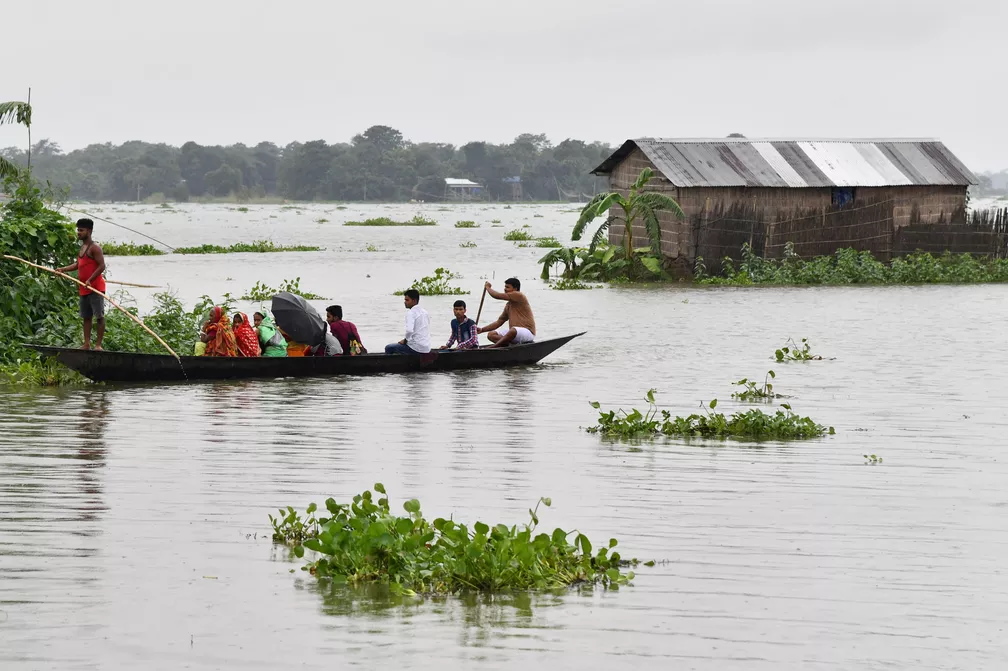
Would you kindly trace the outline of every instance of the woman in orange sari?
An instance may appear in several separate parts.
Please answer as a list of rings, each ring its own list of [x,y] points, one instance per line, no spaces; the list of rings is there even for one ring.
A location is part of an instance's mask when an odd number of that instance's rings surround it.
[[[201,338],[206,344],[205,356],[238,356],[238,351],[236,339],[231,323],[223,309],[219,306],[215,306],[211,309],[209,318],[204,327]]]
[[[261,353],[258,334],[245,313],[237,312],[234,316],[233,323],[238,352],[238,356],[245,357],[259,357]]]

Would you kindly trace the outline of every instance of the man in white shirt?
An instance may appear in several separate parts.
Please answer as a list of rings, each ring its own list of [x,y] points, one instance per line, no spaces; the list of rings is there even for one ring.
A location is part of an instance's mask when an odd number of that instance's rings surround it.
[[[404,305],[407,310],[405,322],[406,337],[397,343],[386,345],[385,354],[425,354],[431,352],[429,325],[430,318],[426,310],[419,306],[420,294],[415,288],[404,291]]]

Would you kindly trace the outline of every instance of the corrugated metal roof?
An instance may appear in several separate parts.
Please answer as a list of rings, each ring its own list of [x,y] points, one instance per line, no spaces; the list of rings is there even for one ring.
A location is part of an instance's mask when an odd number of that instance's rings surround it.
[[[737,138],[687,139],[641,138],[627,141],[592,172],[596,174],[608,174],[635,148],[639,148],[672,184],[682,187],[790,187],[942,185],[966,186],[977,183],[976,177],[939,141],[931,139],[824,139],[758,140]]]

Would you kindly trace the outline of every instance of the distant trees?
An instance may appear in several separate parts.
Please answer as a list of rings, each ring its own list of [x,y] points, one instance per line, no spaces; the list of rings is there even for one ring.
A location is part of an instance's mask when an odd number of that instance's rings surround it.
[[[36,177],[70,189],[71,198],[94,200],[133,200],[154,196],[174,200],[232,197],[242,198],[272,196],[300,200],[365,200],[402,201],[410,199],[437,200],[443,197],[445,177],[469,178],[485,185],[483,196],[491,200],[511,200],[515,192],[509,178],[520,177],[523,200],[560,200],[570,197],[590,197],[607,186],[605,180],[587,173],[611,154],[612,146],[567,139],[554,147],[544,134],[523,133],[506,145],[476,141],[457,147],[447,143],[409,143],[397,129],[377,124],[354,136],[349,143],[328,144],[324,139],[292,143],[282,148],[268,141],[255,145],[205,146],[190,141],[179,147],[135,141],[120,145],[96,144],[66,153],[56,143],[44,138],[32,145],[32,168]],[[15,147],[0,150],[7,171],[27,162],[27,152]],[[0,120],[16,121],[10,110]]]

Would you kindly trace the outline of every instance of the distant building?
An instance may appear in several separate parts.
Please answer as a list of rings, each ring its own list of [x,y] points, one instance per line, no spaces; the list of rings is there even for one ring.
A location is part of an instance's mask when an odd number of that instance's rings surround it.
[[[480,183],[472,181],[468,179],[456,178],[445,178],[445,198],[455,200],[469,200],[480,194],[482,187]]]
[[[610,188],[625,193],[643,168],[650,167],[656,174],[647,188],[671,194],[685,211],[685,220],[662,214],[662,251],[671,264],[689,273],[697,256],[717,265],[724,256],[738,257],[743,243],[749,243],[757,254],[780,258],[788,241],[802,257],[831,253],[844,247],[868,250],[883,259],[915,250],[989,252],[989,236],[966,225],[967,189],[978,180],[941,142],[934,140],[761,140],[742,138],[700,139],[665,139],[643,138],[627,141],[592,172],[609,177]],[[642,225],[635,228],[635,247],[648,245]],[[622,227],[611,227],[610,240],[619,241]]]

